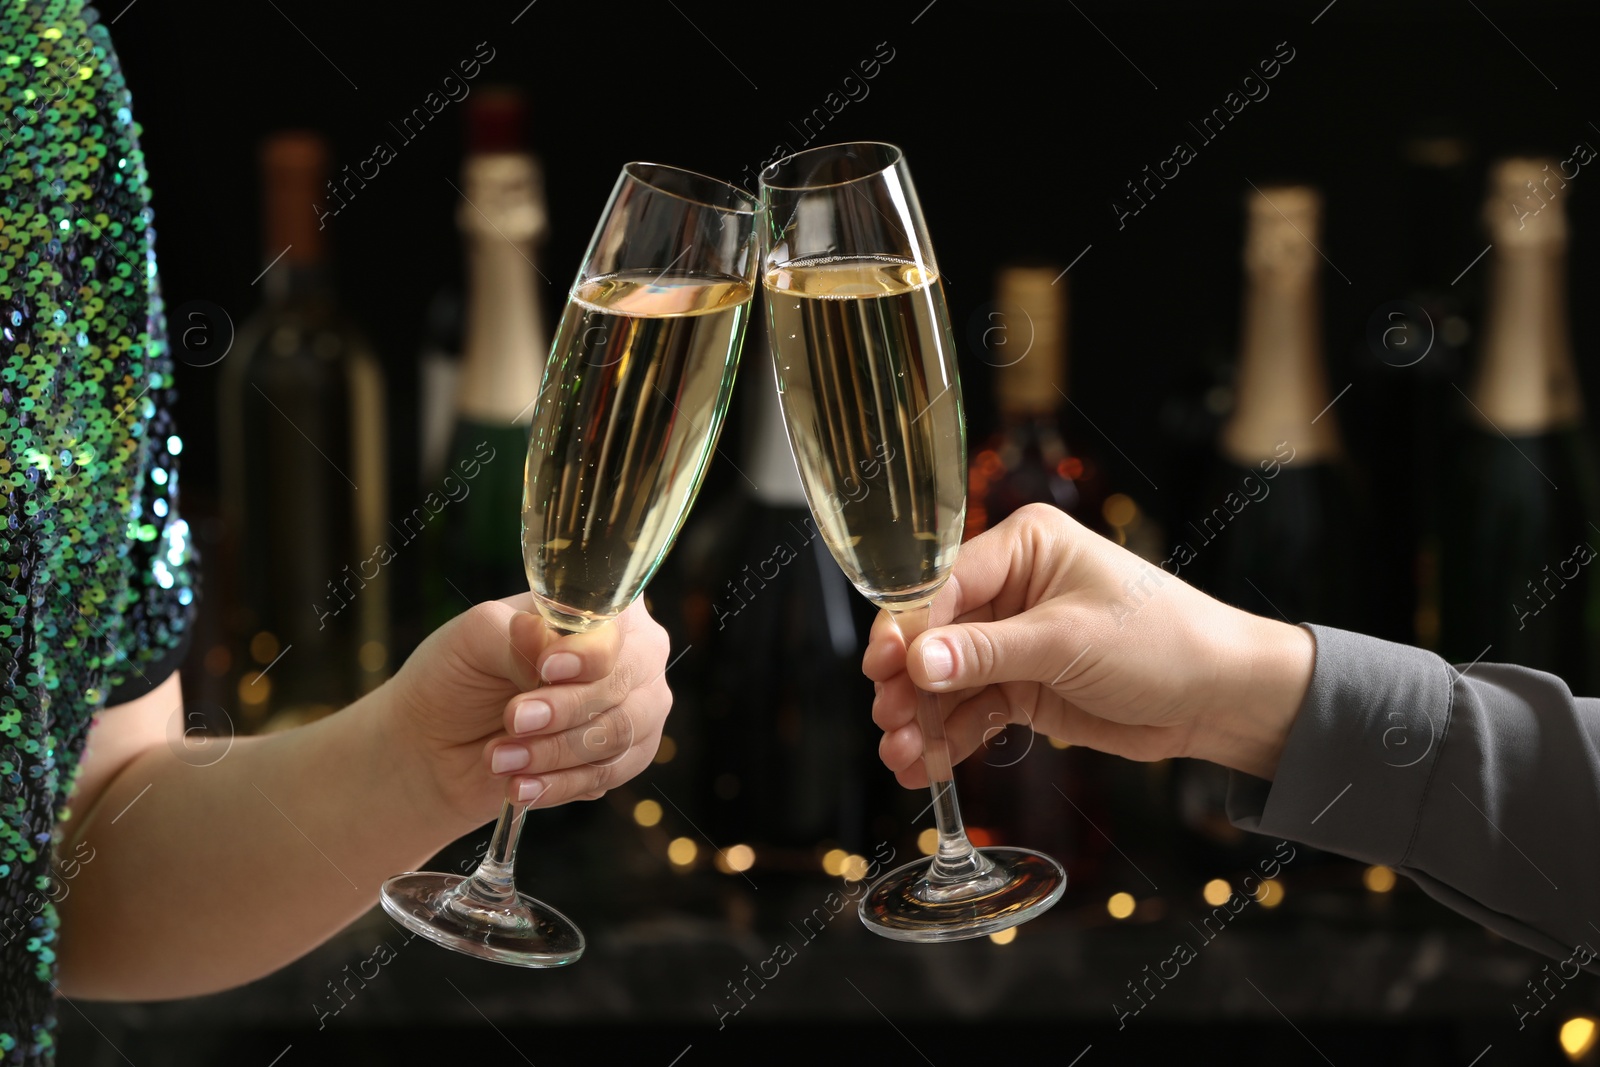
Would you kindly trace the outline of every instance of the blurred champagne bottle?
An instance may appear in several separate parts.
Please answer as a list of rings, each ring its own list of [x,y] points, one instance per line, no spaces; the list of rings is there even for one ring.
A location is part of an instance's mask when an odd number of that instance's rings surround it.
[[[379,546],[388,538],[384,378],[362,334],[338,307],[325,240],[315,213],[329,171],[327,143],[316,133],[285,131],[266,140],[262,153],[265,226],[263,250],[265,305],[241,328],[235,352],[225,363],[220,391],[220,421],[224,466],[224,512],[236,591],[227,618],[237,672],[236,695],[248,728],[290,726],[338,708],[386,679],[389,665],[389,578]]]
[[[462,358],[454,383],[454,418],[443,460],[422,502],[397,520],[405,532],[429,528],[430,557],[425,578],[430,629],[478,602],[502,598],[528,588],[521,556],[521,494],[527,439],[549,345],[538,292],[543,283],[534,264],[547,227],[540,167],[526,149],[527,108],[523,97],[513,90],[483,89],[468,104],[469,154],[464,162],[457,219],[466,246],[467,280]]]
[[[1322,195],[1307,185],[1272,185],[1247,193],[1241,338],[1232,412],[1223,427],[1218,456],[1200,511],[1175,532],[1169,569],[1223,600],[1254,613],[1295,623],[1308,621],[1362,630],[1362,600],[1374,592],[1357,584],[1354,562],[1361,525],[1324,365],[1320,290]],[[1186,862],[1203,867],[1234,862],[1249,851],[1246,836],[1231,826],[1225,814],[1226,771],[1195,761],[1181,761],[1174,775],[1174,804],[1180,819],[1205,839],[1244,850],[1238,853],[1201,848]]]
[[[1363,591],[1353,588],[1353,562],[1359,525],[1355,520],[1354,496],[1324,365],[1320,291],[1321,192],[1306,185],[1284,185],[1251,192],[1247,198],[1241,340],[1233,409],[1222,431],[1219,458],[1203,510],[1176,532],[1172,558],[1181,577],[1194,577],[1211,594],[1260,615],[1350,627],[1359,626]]]
[[[1571,193],[1554,159],[1516,158],[1499,161],[1490,171],[1484,216],[1491,238],[1484,325],[1478,363],[1454,451],[1453,496],[1441,534],[1441,654],[1463,664],[1485,657],[1554,672],[1582,695],[1595,695],[1600,626],[1600,574],[1591,564],[1600,543],[1600,495],[1597,491],[1593,452],[1569,338],[1566,301],[1567,198]]]

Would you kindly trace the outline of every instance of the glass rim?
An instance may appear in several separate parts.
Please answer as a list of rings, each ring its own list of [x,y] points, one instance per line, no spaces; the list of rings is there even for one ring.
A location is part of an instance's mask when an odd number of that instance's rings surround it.
[[[761,187],[784,191],[810,191],[841,187],[876,177],[902,164],[905,160],[905,151],[893,143],[878,141],[852,141],[812,147],[785,156],[767,165],[761,172],[758,179]],[[803,157],[819,153],[826,153],[854,147],[868,147],[886,150],[885,155],[889,159],[884,165],[850,178],[839,181],[786,185],[769,181],[767,176]]]
[[[755,215],[762,209],[759,199],[740,187],[703,173],[668,164],[638,160],[625,163],[621,171],[627,178],[651,190],[684,202],[719,211],[740,215]],[[683,177],[730,194],[738,203],[716,203],[711,196],[701,196],[688,189],[675,189],[661,183],[657,178],[660,171]]]

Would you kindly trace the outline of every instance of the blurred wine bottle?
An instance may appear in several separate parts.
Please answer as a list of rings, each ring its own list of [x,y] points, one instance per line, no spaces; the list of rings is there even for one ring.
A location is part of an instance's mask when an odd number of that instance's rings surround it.
[[[1441,653],[1462,664],[1485,657],[1554,672],[1584,696],[1596,693],[1596,650],[1600,635],[1600,576],[1590,564],[1600,543],[1600,496],[1597,492],[1593,453],[1570,344],[1566,306],[1567,186],[1554,159],[1518,158],[1499,161],[1490,171],[1484,214],[1493,246],[1488,265],[1485,321],[1473,384],[1463,404],[1448,520],[1442,531]]]
[[[1181,577],[1194,578],[1211,594],[1260,615],[1359,628],[1362,590],[1354,589],[1355,499],[1324,366],[1320,292],[1321,193],[1306,185],[1270,186],[1247,196],[1241,341],[1232,412],[1222,430],[1218,460],[1203,510],[1177,531],[1171,557]]]
[[[430,559],[425,577],[431,629],[478,602],[500,598],[527,589],[521,554],[521,493],[528,432],[549,346],[540,302],[536,255],[548,227],[540,168],[526,149],[527,108],[523,97],[511,89],[483,89],[468,104],[469,153],[464,163],[457,219],[466,247],[467,277],[462,357],[454,385],[454,420],[443,462],[422,503],[397,520],[404,531],[429,527]]]
[[[995,304],[981,357],[995,367],[995,394],[1002,428],[971,457],[965,537],[969,538],[998,523],[1021,506],[1037,502],[1053,504],[1099,532],[1107,532],[1100,510],[1106,496],[1099,464],[1067,437],[1064,417],[1067,364],[1067,279],[1053,283],[1058,273],[1049,267],[1009,266],[997,275]]]
[[[1126,496],[1109,497],[1100,463],[1073,437],[1067,410],[1068,290],[1059,267],[1012,265],[999,270],[993,310],[989,314],[978,356],[995,368],[994,389],[1001,428],[970,457],[966,537],[975,536],[1030,503],[1054,505],[1098,533],[1111,535],[1105,505],[1127,528],[1136,522],[1137,508]],[[1095,882],[1101,858],[1102,840],[1081,835],[1083,821],[1054,791],[1060,788],[1079,811],[1102,826],[1109,825],[1102,771],[1023,726],[1004,728],[998,714],[980,749],[956,767],[968,830],[980,844],[993,841],[1039,848],[1069,863],[1079,886]]]
[[[247,726],[271,728],[303,721],[337,708],[380,683],[389,673],[388,576],[378,549],[386,539],[387,497],[384,378],[363,336],[338,307],[325,240],[313,207],[327,196],[328,152],[324,139],[310,132],[284,132],[270,137],[263,146],[265,304],[240,330],[235,353],[225,363],[220,393],[225,521],[237,594],[229,612],[237,695]]]
[[[1322,195],[1305,185],[1273,185],[1247,194],[1241,338],[1231,414],[1223,426],[1217,459],[1199,512],[1176,531],[1167,568],[1223,600],[1255,613],[1296,623],[1304,620],[1362,630],[1361,598],[1372,591],[1357,584],[1353,561],[1361,525],[1324,365],[1320,290]],[[1173,804],[1181,821],[1201,836],[1189,841],[1188,865],[1209,869],[1244,859],[1251,847],[1225,816],[1226,771],[1198,761],[1180,761],[1173,777]]]
[[[651,585],[652,604],[683,651],[673,674],[677,720],[693,733],[684,735],[684,759],[674,770],[691,796],[689,810],[704,812],[706,832],[717,842],[751,842],[764,868],[814,872],[818,847],[829,844],[864,854],[884,836],[869,840],[866,817],[888,809],[887,799],[900,790],[875,762],[876,734],[868,716],[874,691],[859,669],[871,615],[828,552],[805,501],[774,385],[763,314],[752,326],[737,404],[743,442],[727,488],[695,509],[661,579]]]

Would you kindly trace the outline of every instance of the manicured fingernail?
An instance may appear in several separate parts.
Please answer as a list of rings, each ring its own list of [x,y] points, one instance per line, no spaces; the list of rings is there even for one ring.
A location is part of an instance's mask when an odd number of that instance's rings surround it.
[[[577,676],[581,669],[581,661],[577,655],[569,652],[559,652],[550,656],[545,662],[541,672],[545,680],[549,682],[563,681]]]
[[[545,783],[541,779],[535,778],[530,778],[521,782],[518,787],[518,800],[525,803],[531,803],[537,800],[547,788]]]
[[[948,679],[954,671],[954,651],[947,642],[935,638],[924,642],[921,653],[924,670],[929,680],[936,682]]]
[[[552,711],[549,705],[541,700],[530,700],[519,704],[515,710],[513,719],[514,733],[528,733],[541,729],[552,720]]]
[[[527,749],[518,745],[502,745],[493,752],[491,763],[491,768],[494,773],[502,773],[516,770],[525,766],[529,763],[530,757]]]

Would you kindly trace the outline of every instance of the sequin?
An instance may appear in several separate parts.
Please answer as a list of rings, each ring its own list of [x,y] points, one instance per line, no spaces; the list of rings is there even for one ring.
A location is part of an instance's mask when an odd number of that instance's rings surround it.
[[[0,318],[0,680],[0,912],[19,930],[0,945],[0,1057],[6,1064],[47,1065],[55,1059],[53,995],[59,916],[42,887],[92,717],[126,680],[179,644],[194,600],[190,535],[176,507],[178,439],[170,418],[172,378],[154,258],[147,176],[128,93],[100,16],[80,0],[20,0],[0,8]]]

